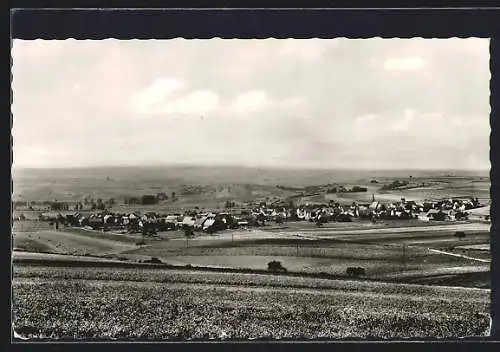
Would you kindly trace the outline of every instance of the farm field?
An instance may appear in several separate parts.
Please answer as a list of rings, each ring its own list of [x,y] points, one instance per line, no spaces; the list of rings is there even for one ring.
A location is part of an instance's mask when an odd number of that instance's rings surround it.
[[[21,251],[90,256],[133,262],[143,261],[155,257],[168,264],[226,268],[266,270],[268,261],[279,260],[291,272],[298,273],[319,274],[323,273],[344,276],[348,267],[364,267],[366,278],[402,282],[413,282],[425,279],[429,284],[442,282],[447,274],[445,281],[460,286],[460,278],[474,276],[474,280],[465,279],[463,286],[489,287],[489,260],[487,251],[483,251],[478,255],[470,249],[460,250],[461,246],[489,244],[489,232],[485,232],[486,224],[443,224],[431,226],[390,229],[377,228],[353,230],[347,229],[319,229],[297,232],[290,229],[233,230],[214,235],[201,234],[193,239],[186,240],[181,231],[163,232],[156,238],[146,238],[146,245],[136,245],[142,236],[117,234],[81,229],[26,231],[15,232],[13,238],[13,248]],[[464,239],[454,238],[454,229],[463,227],[472,229]]]
[[[173,202],[169,199],[153,207],[144,206],[144,211],[175,211],[196,206],[208,209],[223,209],[224,203],[227,199],[243,202],[270,199],[294,199],[300,203],[327,203],[330,199],[345,204],[356,202],[370,202],[373,194],[379,201],[394,201],[404,197],[411,200],[474,196],[486,202],[490,199],[490,181],[487,172],[475,172],[461,171],[459,175],[445,175],[438,171],[399,171],[325,170],[287,170],[235,167],[141,167],[133,168],[112,168],[64,169],[53,170],[19,169],[13,170],[14,189],[12,198],[20,200],[49,200],[58,199],[62,201],[80,200],[86,196],[99,197],[103,199],[114,198],[117,202],[115,209],[119,211],[127,211],[131,208],[122,204],[124,197],[161,192],[177,194],[177,201]],[[301,191],[293,191],[276,186],[305,187],[313,185],[325,185],[333,183],[362,186],[368,188],[367,192],[312,195],[303,195]],[[411,175],[412,183],[426,186],[407,189],[382,190],[381,187],[398,179],[407,179]],[[371,183],[375,179],[377,184]]]
[[[334,222],[317,227],[311,222],[287,221],[255,228],[222,231],[212,235],[196,232],[195,238],[187,239],[181,230],[161,232],[142,243],[142,235],[62,227],[57,231],[46,222],[36,221],[39,212],[18,208],[29,220],[14,221],[12,241],[14,264],[13,294],[16,332],[25,337],[51,338],[236,339],[380,338],[484,336],[487,332],[490,294],[490,224],[484,218],[491,209],[487,205],[473,211],[468,221],[379,220],[375,223],[358,219],[348,223]],[[182,212],[187,208],[220,211],[227,199],[238,202],[292,200],[297,204],[326,203],[331,200],[342,203],[379,201],[416,200],[450,197],[478,197],[483,205],[489,202],[489,179],[481,175],[445,176],[432,172],[412,173],[412,182],[426,184],[397,190],[382,190],[384,186],[399,178],[408,178],[409,173],[288,172],[250,169],[225,170],[192,168],[155,169],[150,172],[118,168],[27,172],[14,176],[14,196],[20,199],[75,201],[87,196],[118,199],[111,211]],[[176,192],[178,199],[150,206],[133,206],[120,204],[122,197],[158,193]],[[324,194],[305,191],[307,186],[337,183],[367,187],[367,192]],[[286,273],[269,273],[267,263],[277,260],[287,269]],[[364,275],[357,278],[347,275],[348,268],[364,268]],[[456,231],[465,231],[466,237],[456,238]],[[147,264],[154,257],[163,264]]]
[[[46,268],[22,266],[15,268],[13,281],[14,299],[15,329],[18,334],[29,337],[71,338],[208,339],[260,339],[359,338],[450,337],[485,336],[488,326],[489,290],[328,280],[262,275],[184,272],[154,270],[86,268]]]

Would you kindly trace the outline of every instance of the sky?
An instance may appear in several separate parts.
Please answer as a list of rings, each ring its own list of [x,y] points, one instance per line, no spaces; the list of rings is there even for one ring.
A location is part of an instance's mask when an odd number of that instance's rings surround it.
[[[185,164],[345,169],[489,169],[489,78],[489,41],[485,39],[338,39],[195,40],[61,40],[14,40],[12,44],[13,138],[13,167],[66,167]]]

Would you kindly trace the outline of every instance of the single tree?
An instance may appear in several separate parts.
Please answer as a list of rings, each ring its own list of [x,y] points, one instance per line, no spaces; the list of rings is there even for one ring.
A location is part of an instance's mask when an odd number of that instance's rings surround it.
[[[191,227],[187,227],[187,225],[184,229],[184,234],[186,238],[186,245],[189,246],[189,238],[190,238],[194,237],[194,233]]]

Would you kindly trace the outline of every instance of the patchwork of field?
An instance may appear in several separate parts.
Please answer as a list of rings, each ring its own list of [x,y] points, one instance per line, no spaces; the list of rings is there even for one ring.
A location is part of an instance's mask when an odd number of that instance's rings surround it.
[[[490,223],[482,222],[490,210],[489,206],[473,210],[469,222],[379,221],[375,223],[357,220],[351,223],[329,223],[320,228],[309,222],[288,222],[251,229],[230,230],[211,235],[197,233],[194,239],[186,239],[182,231],[162,232],[141,244],[142,236],[71,228],[55,229],[41,221],[19,221],[14,223],[12,240],[14,263],[13,274],[14,328],[22,336],[35,338],[242,339],[376,338],[451,337],[483,336],[487,334],[490,294]],[[127,206],[117,203],[113,211],[181,211],[186,208],[223,209],[226,198],[242,202],[258,200],[293,200],[299,203],[326,203],[331,200],[346,204],[371,201],[373,195],[380,201],[417,200],[453,197],[477,197],[486,205],[489,201],[489,178],[479,173],[445,176],[438,172],[372,172],[238,169],[181,167],[177,168],[130,168],[17,171],[14,176],[14,196],[23,199],[72,201],[87,196],[103,199],[176,192],[179,199],[152,206]],[[300,187],[338,183],[368,187],[367,192],[330,194],[306,192]],[[383,186],[402,178],[425,184],[390,191],[382,190]],[[278,260],[287,269],[286,273],[269,273],[267,263]],[[364,267],[366,275],[355,278],[346,275],[349,267]],[[164,264],[144,264],[154,256]],[[465,231],[466,237],[458,239],[455,231]]]
[[[371,201],[373,193],[380,201],[396,201],[403,197],[412,200],[435,199],[455,197],[477,197],[487,202],[490,197],[490,183],[488,172],[473,172],[461,171],[459,176],[436,171],[398,171],[326,170],[280,170],[252,168],[204,167],[180,167],[144,168],[111,168],[46,170],[24,169],[13,170],[14,187],[12,198],[22,200],[54,200],[69,201],[80,200],[87,196],[105,199],[114,198],[120,207],[124,197],[163,192],[169,195],[174,191],[177,196],[177,201],[168,200],[157,206],[158,212],[198,206],[202,208],[223,208],[225,200],[229,199],[240,202],[270,199],[294,200],[303,203],[324,203],[330,200],[346,203]],[[302,187],[333,184],[335,183],[362,186],[368,188],[367,192],[311,195],[303,195]],[[411,180],[412,184],[424,184],[424,186],[405,189],[385,190],[381,187],[399,179]]]
[[[249,339],[382,338],[431,337],[435,338],[481,336],[488,334],[489,290],[329,280],[250,274],[202,273],[190,271],[86,268],[50,268],[22,266],[15,268],[13,281],[15,329],[19,335],[29,337],[71,339],[85,338],[152,339]]]
[[[310,223],[308,228],[296,231],[301,225],[291,223],[288,227],[271,227],[267,229],[226,231],[216,235],[199,234],[195,239],[186,239],[181,231],[164,232],[155,238],[146,238],[146,245],[137,245],[143,236],[111,233],[80,229],[25,231],[14,232],[13,247],[19,251],[77,255],[116,259],[131,262],[143,261],[155,257],[167,264],[205,267],[266,270],[268,261],[276,260],[281,261],[284,267],[293,273],[324,274],[346,276],[347,267],[364,267],[367,279],[389,280],[397,282],[420,282],[480,287],[489,287],[489,250],[476,255],[477,250],[466,247],[489,244],[488,224],[445,224],[410,227],[388,228],[357,226],[352,229],[342,228],[314,229]],[[453,235],[457,229],[466,230],[467,236],[462,240]],[[461,285],[460,278],[464,280]]]

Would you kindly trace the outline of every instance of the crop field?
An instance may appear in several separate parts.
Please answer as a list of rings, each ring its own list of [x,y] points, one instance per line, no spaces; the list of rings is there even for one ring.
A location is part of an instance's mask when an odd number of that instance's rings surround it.
[[[241,202],[274,197],[285,199],[303,193],[286,190],[275,186],[300,187],[338,183],[368,187],[368,191],[363,193],[341,193],[299,198],[301,202],[327,202],[331,199],[344,203],[355,201],[369,202],[373,193],[378,200],[394,201],[403,197],[414,200],[438,198],[475,196],[481,199],[489,199],[490,182],[487,172],[461,172],[462,176],[444,176],[439,172],[382,171],[378,172],[359,171],[283,170],[259,169],[260,168],[190,167],[146,168],[109,168],[44,170],[22,169],[13,170],[14,187],[13,192],[13,199],[49,200],[58,199],[62,201],[81,199],[86,196],[99,197],[104,199],[113,198],[119,200],[126,196],[138,196],[145,194],[167,193],[176,192],[178,198],[177,202],[167,201],[157,207],[158,211],[198,206],[208,208],[223,207],[225,199],[230,199]],[[387,191],[381,190],[380,187],[400,178],[407,179],[411,173],[414,184],[425,183],[424,187]],[[375,179],[379,181],[375,185],[370,182]]]
[[[14,297],[15,331],[24,336],[74,339],[85,338],[192,339],[260,339],[359,338],[450,337],[485,336],[488,326],[489,290],[312,279],[262,275],[161,271],[157,270],[46,268],[24,266],[15,268],[13,285]]]
[[[87,235],[79,235],[74,233],[62,231],[47,230],[34,233],[29,233],[23,232],[14,234],[13,245],[14,248],[28,251],[39,252],[62,253],[84,255],[103,255],[117,253],[136,248],[134,242],[129,240],[127,243],[125,235],[123,241],[117,241],[106,238],[98,238]]]
[[[14,251],[13,283],[14,323],[16,332],[25,337],[72,339],[90,338],[121,339],[237,339],[400,338],[484,336],[487,332],[490,295],[490,224],[482,220],[491,211],[488,205],[472,211],[469,221],[443,222],[423,222],[415,219],[372,222],[358,219],[348,223],[329,223],[319,228],[309,222],[271,223],[259,228],[228,230],[211,235],[197,232],[195,238],[186,239],[182,230],[163,232],[142,242],[142,235],[69,228],[54,229],[46,222],[36,221],[37,211],[16,210],[32,220],[14,222],[12,239]],[[310,203],[327,203],[331,200],[342,203],[384,201],[439,199],[451,197],[478,197],[484,205],[489,203],[490,182],[486,174],[464,172],[461,176],[430,172],[266,170],[247,168],[218,168],[176,167],[170,168],[112,168],[16,171],[14,175],[14,198],[22,200],[48,200],[75,201],[87,197],[117,200],[111,211],[182,212],[186,209],[210,210],[223,209],[226,199],[240,203],[252,201]],[[159,193],[177,195],[152,206],[123,205],[123,197]],[[327,186],[338,185],[367,187],[367,193],[326,193]],[[266,266],[275,259],[287,269],[286,273],[270,273]],[[412,183],[399,189],[388,190],[384,187],[401,178]],[[346,275],[348,267],[362,267],[366,275],[354,277]],[[152,257],[159,259],[164,265],[145,264]],[[456,231],[465,231],[466,237],[456,238]]]
[[[268,261],[279,260],[290,272],[317,273],[345,276],[348,267],[363,267],[367,278],[384,280],[389,279],[401,282],[451,283],[460,286],[489,287],[489,251],[480,251],[462,246],[489,244],[489,234],[473,224],[465,239],[454,238],[454,227],[461,226],[467,228],[467,224],[439,225],[422,227],[386,229],[380,228],[367,228],[356,230],[343,228],[331,229],[314,229],[308,223],[309,231],[294,231],[293,224],[289,229],[249,230],[226,231],[217,235],[201,234],[194,239],[186,240],[181,232],[176,231],[161,233],[158,238],[147,238],[145,245],[139,246],[135,243],[141,239],[141,235],[126,235],[79,229],[47,230],[14,232],[13,245],[15,249],[25,251],[100,257],[138,262],[155,257],[168,264],[228,268],[266,270]],[[460,278],[464,278],[464,283],[460,284]]]

